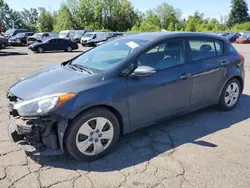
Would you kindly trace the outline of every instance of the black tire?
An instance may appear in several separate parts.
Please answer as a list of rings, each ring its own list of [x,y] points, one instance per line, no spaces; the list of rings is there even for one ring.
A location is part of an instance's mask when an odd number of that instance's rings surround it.
[[[38,47],[37,50],[38,53],[43,53],[44,51],[45,50],[41,47]]]
[[[64,141],[65,146],[69,154],[73,157],[78,160],[90,161],[95,160],[106,154],[112,150],[117,142],[120,136],[120,129],[119,122],[116,116],[106,108],[100,108],[94,108],[87,111],[83,113],[78,116],[69,124]],[[79,151],[76,144],[75,140],[76,140],[77,133],[81,126],[87,121],[96,117],[103,117],[107,119],[112,123],[114,132],[113,138],[109,146],[101,153],[96,155],[91,155],[93,156],[86,155]]]
[[[234,78],[235,79],[232,79],[229,81],[227,83],[224,87],[221,94],[220,99],[218,106],[220,110],[227,111],[229,111],[235,108],[239,101],[242,90],[242,88],[241,84],[239,80]],[[229,107],[226,103],[225,99],[226,91],[229,85],[233,84],[231,83],[234,83],[238,85],[239,89],[239,95],[235,104],[234,105]]]
[[[5,49],[6,45],[3,43],[2,42],[0,49]]]
[[[68,46],[66,50],[68,52],[72,52],[72,50],[73,50],[71,46]]]

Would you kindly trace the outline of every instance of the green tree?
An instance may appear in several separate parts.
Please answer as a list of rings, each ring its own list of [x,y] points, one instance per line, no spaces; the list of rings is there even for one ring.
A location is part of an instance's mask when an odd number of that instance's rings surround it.
[[[249,21],[248,6],[245,0],[231,0],[231,10],[229,16],[228,23],[227,23],[229,27],[231,27],[235,24],[238,24],[243,23]]]
[[[157,7],[154,11],[158,16],[160,20],[161,24],[161,26],[159,27],[167,29],[169,26],[169,25],[171,22],[176,23],[180,21],[181,19],[182,14],[180,9],[175,9],[173,6],[166,3],[163,3]]]
[[[38,19],[38,25],[39,31],[44,32],[49,32],[53,31],[53,24],[54,20],[53,19],[53,15],[44,8],[38,8],[40,12],[40,15]]]
[[[53,28],[54,28],[55,31],[59,32],[63,30],[74,30],[76,28],[75,25],[74,20],[72,14],[69,9],[66,5],[67,4],[62,4],[60,8],[55,17],[54,24]]]

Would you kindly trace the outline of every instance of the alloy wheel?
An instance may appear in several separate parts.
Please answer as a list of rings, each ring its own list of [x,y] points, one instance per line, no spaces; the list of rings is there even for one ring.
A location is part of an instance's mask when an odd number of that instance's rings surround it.
[[[237,102],[239,97],[240,91],[238,84],[234,82],[230,83],[232,84],[229,84],[227,89],[226,90],[224,98],[225,100],[225,104],[229,107],[230,107],[234,106]]]
[[[89,120],[82,125],[78,131],[76,137],[76,145],[79,151],[84,154],[90,156],[97,155],[103,152],[111,143],[113,139],[114,135],[114,128],[111,122],[107,119],[103,117],[96,117]]]

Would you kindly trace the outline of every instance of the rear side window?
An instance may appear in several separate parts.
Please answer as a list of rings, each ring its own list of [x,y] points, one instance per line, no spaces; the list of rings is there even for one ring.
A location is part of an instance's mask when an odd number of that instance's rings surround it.
[[[217,55],[214,43],[213,41],[199,40],[189,40],[189,44],[191,49],[191,56],[193,61],[209,58],[214,57]]]
[[[224,53],[224,44],[222,41],[216,40],[215,41],[209,40],[197,40],[193,39],[195,40],[189,40],[189,45],[191,49],[191,55],[190,53],[191,59],[192,60],[194,61],[199,60],[214,57],[223,55]]]

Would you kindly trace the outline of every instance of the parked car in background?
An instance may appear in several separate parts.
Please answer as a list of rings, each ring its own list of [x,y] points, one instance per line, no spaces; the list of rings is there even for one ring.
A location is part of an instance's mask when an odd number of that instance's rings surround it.
[[[14,36],[10,38],[9,39],[8,41],[10,45],[20,45],[25,46],[27,43],[27,39],[29,36],[33,36],[34,32],[22,32],[24,33],[19,33]]]
[[[229,35],[225,36],[231,43],[236,42],[236,41],[241,35],[238,33],[230,33]]]
[[[19,33],[28,32],[29,32],[28,29],[8,29],[4,34],[4,38],[8,40],[10,38],[14,36]]]
[[[82,46],[96,46],[96,44],[100,42],[105,41],[108,39],[108,33],[104,32],[91,32],[84,34],[85,35],[81,38],[81,42]]]
[[[31,44],[37,42],[41,42],[50,38],[51,38],[49,33],[45,32],[47,33],[35,33],[34,35],[27,38],[27,44]]]
[[[59,38],[68,39],[72,40],[75,35],[76,31],[74,30],[64,30],[66,31],[61,31],[59,34]]]
[[[35,52],[41,53],[47,51],[65,51],[70,52],[74,50],[78,49],[78,44],[70,40],[59,38],[52,38],[45,41],[39,43],[35,43],[29,46],[29,49]]]
[[[5,49],[7,45],[7,40],[5,39],[3,39],[5,38],[0,36],[0,50],[3,49]]]
[[[82,37],[85,33],[89,32],[93,32],[93,30],[79,30],[77,31],[76,31],[75,35],[72,40],[75,42],[80,43]]]
[[[55,32],[50,32],[49,35],[51,38],[59,38],[59,33]]]
[[[236,43],[245,44],[246,43],[250,43],[250,36],[249,35],[245,35],[245,34],[241,36],[236,40]]]
[[[114,40],[120,38],[124,36],[119,36],[118,34],[118,36],[110,38],[108,40],[97,43],[96,46],[102,45],[103,44]]]
[[[43,69],[30,74],[17,82],[9,89],[7,97],[10,102],[10,116],[11,123],[8,128],[11,139],[27,147],[23,147],[33,154],[42,155],[67,153],[80,160],[94,160],[108,153],[114,148],[120,136],[161,121],[166,118],[174,117],[210,106],[217,105],[220,109],[227,111],[235,109],[244,88],[244,57],[236,51],[232,45],[226,38],[212,35],[197,33],[182,33],[160,32],[158,33],[145,33],[121,38],[99,46],[67,61]]]

